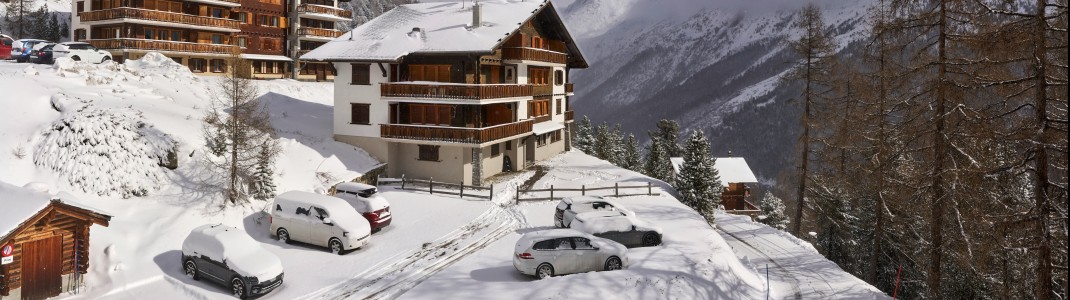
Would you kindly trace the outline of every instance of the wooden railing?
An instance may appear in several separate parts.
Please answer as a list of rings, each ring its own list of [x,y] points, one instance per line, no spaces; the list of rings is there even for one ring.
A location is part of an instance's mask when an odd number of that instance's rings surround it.
[[[552,119],[552,115],[546,115],[542,116],[538,116],[534,118],[534,123],[540,123],[549,121]]]
[[[381,137],[387,138],[419,140],[449,142],[479,144],[531,132],[533,123],[531,119],[517,122],[499,125],[483,128],[471,128],[431,126],[396,124],[387,124],[381,125]]]
[[[574,120],[574,111],[570,110],[566,111],[565,112],[565,120],[566,122],[570,122]]]
[[[553,95],[553,86],[551,85],[534,85],[533,88],[533,95],[536,96],[548,96]]]
[[[524,84],[496,84],[492,85],[472,84],[420,84],[398,83],[384,83],[380,85],[382,97],[428,98],[455,99],[475,100],[520,97],[531,97],[533,94],[533,86]]]
[[[127,49],[150,50],[203,53],[228,54],[235,50],[238,46],[222,44],[209,44],[167,41],[157,40],[129,39],[103,39],[87,40],[90,44],[99,49]]]
[[[79,16],[82,22],[98,21],[127,18],[132,19],[139,19],[200,26],[238,30],[240,22],[234,20],[168,12],[151,10],[136,8],[123,7],[119,8],[91,11],[79,13]]]
[[[326,14],[340,17],[350,19],[352,18],[352,12],[348,10],[317,5],[301,4],[298,8],[298,13]]]
[[[509,60],[528,60],[564,64],[567,62],[567,55],[564,53],[541,49],[533,48],[502,48],[502,59]]]
[[[570,94],[574,92],[574,88],[573,83],[566,83],[565,86],[565,90],[566,94]]]
[[[330,29],[304,27],[303,27],[298,29],[298,35],[303,36],[313,36],[334,38],[342,35],[343,33],[341,31]]]

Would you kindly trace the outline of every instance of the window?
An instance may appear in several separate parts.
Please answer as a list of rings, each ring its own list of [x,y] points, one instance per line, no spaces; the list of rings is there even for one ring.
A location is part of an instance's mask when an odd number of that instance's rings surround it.
[[[578,250],[594,250],[595,248],[594,246],[590,244],[590,240],[589,240],[585,238],[576,237],[572,237],[573,241],[575,245],[575,249]]]
[[[538,147],[542,147],[546,145],[547,143],[548,134],[542,134],[536,136],[536,146]]]
[[[439,161],[439,154],[440,146],[424,145],[419,145],[419,155],[418,160],[429,161]]]
[[[212,60],[211,61],[211,71],[214,73],[220,73],[225,72],[226,66],[225,61],[221,59],[214,59]]]
[[[556,99],[556,103],[555,110],[557,115],[563,114],[562,113],[562,100],[560,99]]]
[[[204,59],[195,58],[189,60],[189,67],[191,71],[197,73],[201,72],[205,72],[207,69],[206,60]]]
[[[152,39],[155,35],[155,30],[151,28],[145,28],[144,31],[144,37],[142,38],[148,39]]]
[[[451,125],[452,106],[448,105],[422,104],[409,104],[409,122],[413,124]]]
[[[351,103],[351,124],[370,125],[370,104],[358,103]]]
[[[261,26],[272,27],[279,27],[279,17],[275,16],[259,15],[259,24],[257,24]]]
[[[506,146],[506,150],[512,150],[512,141],[507,141],[505,142]]]
[[[555,85],[560,86],[564,84],[564,75],[562,70],[556,70],[554,73],[554,77]]]
[[[179,31],[172,31],[171,34],[171,40],[174,41],[181,41],[181,32]]]
[[[179,64],[182,64],[183,59],[180,57],[172,57],[171,59],[175,62]]]
[[[501,153],[500,144],[495,144],[491,146],[491,157],[496,157],[500,155]]]
[[[545,85],[550,84],[550,69],[543,67],[529,67],[529,72],[528,76],[529,76],[528,80],[530,84]]]
[[[211,37],[211,43],[214,44],[223,44],[223,36],[218,34],[213,34]]]
[[[569,238],[560,238],[556,240],[558,244],[558,245],[555,250],[573,250],[574,248]]]
[[[270,38],[262,37],[259,39],[260,43],[260,50],[267,51],[273,51],[280,50],[282,46],[282,40],[277,38]]]
[[[532,248],[534,250],[554,250],[556,245],[556,239],[552,239],[554,240],[550,240],[540,241],[535,243]]]
[[[236,37],[235,40],[235,45],[244,48],[246,47],[246,37]]]
[[[528,102],[528,116],[531,117],[545,116],[550,114],[550,99],[541,99],[539,100],[532,100]]]
[[[547,134],[550,136],[550,142],[553,143],[559,142],[561,139],[561,132],[560,130],[556,130],[551,133]]]
[[[84,1],[81,1],[77,2],[77,11],[75,12],[84,12]]]
[[[510,83],[514,81],[514,75],[515,71],[514,67],[511,66],[505,67],[505,82]]]
[[[329,215],[326,210],[323,209],[318,207],[313,207],[313,208],[316,212],[316,217],[321,221],[327,218],[329,218]]]
[[[84,40],[87,38],[86,35],[86,30],[84,29],[76,29],[74,32],[74,37],[75,41],[79,41]]]
[[[213,8],[212,7],[210,16],[214,18],[223,18],[224,10],[219,8]]]
[[[370,85],[370,64],[355,64],[351,64],[352,71],[351,76],[351,85]]]
[[[409,65],[409,81],[421,81],[444,82],[451,82],[450,69],[450,65]]]
[[[308,216],[309,214],[309,210],[303,207],[297,207],[295,211],[295,214],[300,215],[304,215]]]
[[[532,36],[531,41],[531,47],[534,48],[544,48],[544,41],[541,37],[537,36]]]

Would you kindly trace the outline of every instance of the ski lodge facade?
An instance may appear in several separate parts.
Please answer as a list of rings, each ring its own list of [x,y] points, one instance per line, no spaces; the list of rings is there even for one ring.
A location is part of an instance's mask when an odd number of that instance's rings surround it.
[[[387,165],[387,176],[425,179],[479,186],[485,178],[504,172],[522,169],[566,150],[573,116],[569,103],[573,89],[567,78],[571,68],[586,68],[587,64],[550,1],[499,1],[472,2],[426,3],[402,5],[302,56],[303,60],[329,62],[338,72],[335,82],[334,117],[334,139],[362,148]]]

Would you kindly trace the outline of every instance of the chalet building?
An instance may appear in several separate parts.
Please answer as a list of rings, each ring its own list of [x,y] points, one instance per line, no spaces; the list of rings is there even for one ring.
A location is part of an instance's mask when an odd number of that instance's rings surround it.
[[[87,273],[89,264],[89,240],[90,228],[93,224],[107,226],[111,217],[77,202],[70,196],[65,194],[55,197],[45,193],[0,182],[0,251],[7,245],[12,245],[12,257],[0,265],[0,300],[29,299],[45,299],[73,289],[82,284],[82,275]]]
[[[387,164],[387,175],[480,185],[484,179],[502,172],[521,169],[566,150],[568,129],[574,118],[568,102],[573,90],[567,79],[571,68],[586,68],[587,64],[550,1],[498,1],[473,2],[427,3],[403,5],[305,54],[301,59],[331,63],[338,72],[335,82],[334,135],[336,140],[360,147]]]
[[[336,27],[337,22],[352,20],[352,12],[336,7],[339,1],[333,0],[302,0],[296,7],[296,14],[299,20],[295,24],[295,35],[292,40],[299,55],[303,55],[316,48],[343,34],[343,31]],[[322,81],[333,80],[336,75],[332,64],[320,62],[303,62],[300,68],[298,79]]]
[[[725,188],[722,194],[722,205],[727,212],[732,213],[749,214],[757,211],[759,208],[750,201],[751,189],[749,185],[757,184],[758,180],[743,157],[722,157],[716,159],[714,167],[718,172],[721,182]],[[672,157],[670,160],[677,175],[685,163],[683,157]]]

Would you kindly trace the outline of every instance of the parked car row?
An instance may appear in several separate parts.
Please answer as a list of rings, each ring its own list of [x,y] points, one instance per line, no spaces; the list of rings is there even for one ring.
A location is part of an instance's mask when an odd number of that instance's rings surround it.
[[[19,63],[28,62],[44,64],[50,64],[54,62],[55,58],[64,57],[68,57],[75,61],[84,61],[94,63],[102,63],[112,60],[112,56],[109,52],[97,49],[90,44],[83,42],[68,42],[58,43],[37,39],[24,39],[14,40],[10,36],[0,35],[0,59],[12,59]]]
[[[380,230],[391,223],[392,217],[389,211],[389,203],[377,191],[374,186],[356,183],[344,183],[338,185],[334,196],[297,191],[286,192],[277,196],[271,204],[269,234],[288,244],[295,241],[328,248],[332,253],[343,255],[345,251],[362,248],[370,242],[371,232]],[[266,250],[246,233],[235,228],[222,225],[203,225],[194,229],[182,243],[182,266],[184,274],[194,280],[206,279],[229,288],[232,295],[242,299],[266,294],[282,285],[284,272],[280,258]]]
[[[525,234],[516,243],[514,249],[513,265],[522,274],[535,276],[540,279],[567,274],[595,271],[609,271],[622,269],[628,266],[627,247],[647,247],[661,245],[662,229],[637,218],[635,213],[621,205],[598,196],[582,196],[563,199],[555,208],[554,225],[562,229],[544,230]]]

